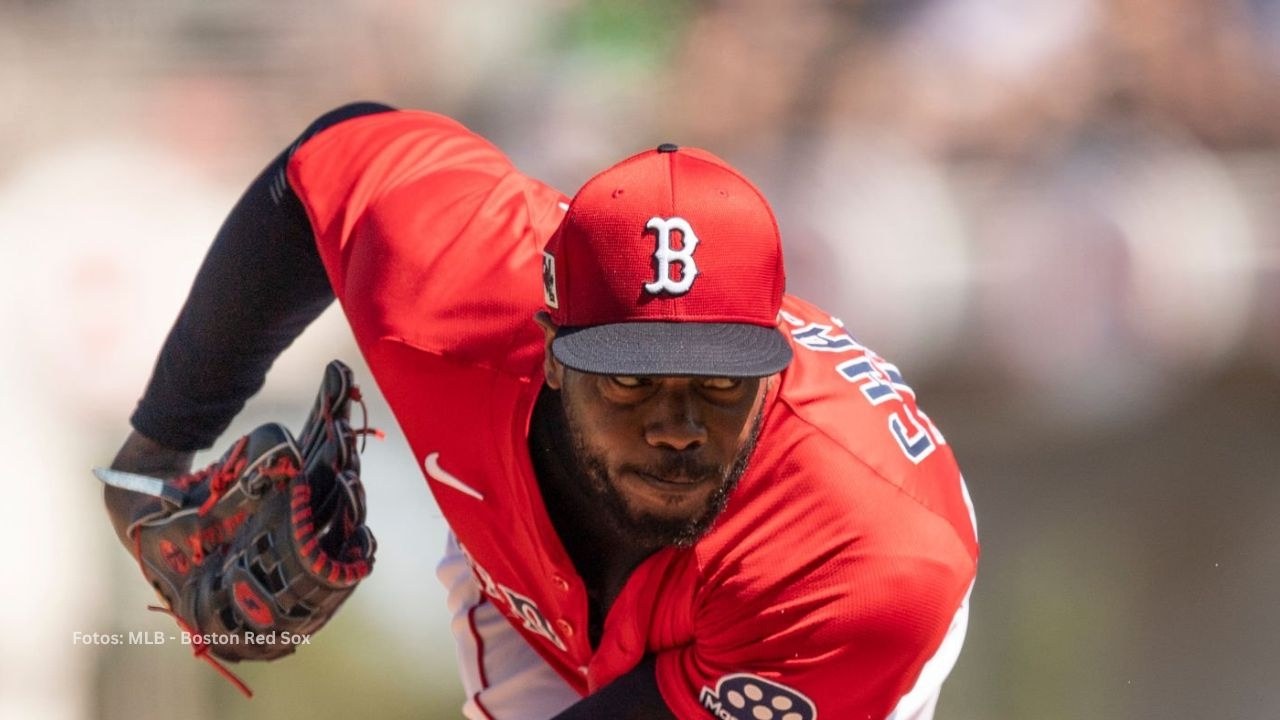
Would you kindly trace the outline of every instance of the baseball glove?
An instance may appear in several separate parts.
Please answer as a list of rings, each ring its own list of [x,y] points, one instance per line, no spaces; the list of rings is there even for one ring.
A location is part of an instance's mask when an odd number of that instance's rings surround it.
[[[351,403],[362,400],[349,368],[336,359],[327,366],[317,399],[297,440],[279,423],[264,424],[238,440],[222,458],[206,468],[168,482],[161,509],[132,521],[127,531],[143,573],[167,605],[157,609],[173,615],[199,655],[250,696],[249,689],[210,655],[228,661],[276,659],[291,653],[326,623],[372,568],[376,543],[366,524],[365,494],[359,476],[357,437],[379,432],[350,425]]]

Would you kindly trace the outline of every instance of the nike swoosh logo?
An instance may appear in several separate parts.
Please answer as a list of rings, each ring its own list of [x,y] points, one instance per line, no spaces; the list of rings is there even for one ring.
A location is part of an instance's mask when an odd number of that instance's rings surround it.
[[[426,456],[424,463],[425,471],[430,478],[461,492],[477,500],[484,501],[484,495],[442,468],[439,463],[439,452],[432,452]]]

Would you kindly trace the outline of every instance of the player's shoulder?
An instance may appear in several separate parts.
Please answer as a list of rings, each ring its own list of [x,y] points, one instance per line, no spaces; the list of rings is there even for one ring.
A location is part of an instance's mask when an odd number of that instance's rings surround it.
[[[466,365],[510,366],[513,352],[522,360],[540,336],[530,318],[542,298],[541,249],[563,215],[566,200],[560,192],[518,171],[497,146],[450,117],[422,110],[389,110],[346,119],[308,136],[292,153],[287,178],[307,212],[323,263],[365,352],[377,343],[396,342]]]
[[[969,525],[971,511],[964,499],[960,471],[945,435],[929,415],[899,366],[857,340],[840,319],[799,298],[787,295],[779,319],[779,329],[789,337],[795,358],[779,379],[772,412],[776,417],[777,441],[794,444],[801,438],[815,437],[805,446],[819,475],[838,488],[848,488],[847,476],[868,476],[895,488],[897,492],[936,513]]]
[[[742,482],[716,528],[696,547],[699,578],[695,595],[696,621],[708,642],[752,645],[769,637],[768,665],[786,648],[796,653],[829,652],[828,661],[839,662],[853,647],[879,647],[881,658],[914,656],[920,648],[933,647],[946,631],[972,585],[977,572],[978,546],[966,511],[964,519],[929,506],[903,492],[900,483],[889,482],[816,429],[786,447],[774,447]]]
[[[761,444],[715,530],[701,546],[703,567],[711,584],[722,581],[767,593],[770,587],[800,590],[814,582],[814,587],[860,585],[867,594],[879,589],[894,593],[906,585],[931,585],[941,594],[951,596],[968,584],[976,571],[978,546],[971,504],[958,468],[949,458],[928,468],[888,475],[813,425],[796,419],[779,423],[799,426],[785,442]]]
[[[391,110],[349,118],[307,136],[291,153],[287,176],[296,193],[315,215],[330,206],[342,209],[341,216],[349,220],[353,214],[377,205],[400,190],[410,188],[443,198],[443,205],[456,204],[468,195],[484,196],[502,179],[511,176],[522,179],[504,153],[487,139],[446,115],[418,110]]]

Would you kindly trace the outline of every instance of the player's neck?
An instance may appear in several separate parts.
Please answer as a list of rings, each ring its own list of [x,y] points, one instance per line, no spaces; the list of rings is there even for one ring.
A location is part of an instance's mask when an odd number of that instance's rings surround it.
[[[604,613],[635,567],[660,547],[639,547],[633,538],[624,535],[616,524],[597,506],[596,500],[580,492],[581,480],[573,476],[577,471],[572,459],[574,451],[564,424],[565,420],[557,393],[544,388],[535,406],[529,434],[529,447],[542,498],[553,526],[593,599],[598,599]]]

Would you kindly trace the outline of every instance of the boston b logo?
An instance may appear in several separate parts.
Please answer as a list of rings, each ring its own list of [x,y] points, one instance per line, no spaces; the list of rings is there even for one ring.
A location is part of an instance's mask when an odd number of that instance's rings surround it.
[[[652,282],[645,283],[644,287],[647,292],[656,295],[664,291],[674,295],[683,295],[689,291],[697,275],[698,271],[693,255],[699,240],[687,221],[679,217],[666,219],[655,216],[648,221],[646,229],[655,230],[657,235],[657,248],[654,254],[656,277]],[[672,247],[671,238],[672,229],[681,233],[681,246],[678,251]],[[678,267],[679,279],[673,278],[673,265]]]

